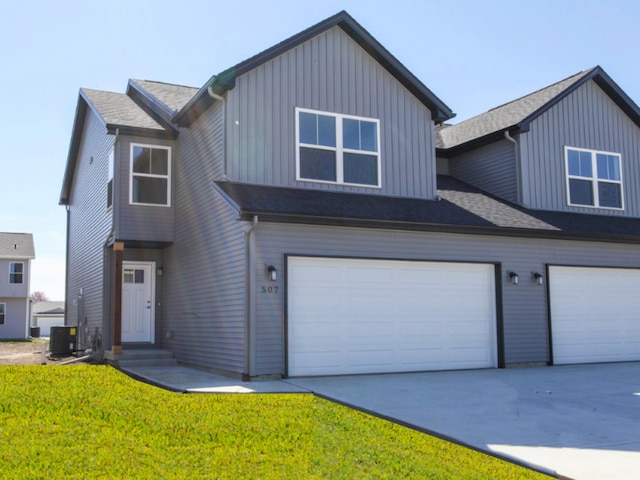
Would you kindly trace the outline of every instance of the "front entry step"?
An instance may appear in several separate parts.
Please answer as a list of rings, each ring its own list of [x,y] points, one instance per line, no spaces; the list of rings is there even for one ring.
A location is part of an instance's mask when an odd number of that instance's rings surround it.
[[[173,353],[167,350],[161,349],[126,349],[126,346],[122,353],[117,355],[109,354],[105,355],[109,364],[119,368],[148,367],[156,367],[177,366],[177,361],[174,357]]]

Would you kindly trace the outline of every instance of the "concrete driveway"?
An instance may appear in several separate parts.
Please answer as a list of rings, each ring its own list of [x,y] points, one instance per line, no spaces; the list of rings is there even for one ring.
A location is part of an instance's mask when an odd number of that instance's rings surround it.
[[[636,479],[640,477],[640,363],[628,363],[485,370],[329,377],[295,378],[286,382],[348,405],[416,427],[482,450],[510,457],[524,463],[574,479]]]

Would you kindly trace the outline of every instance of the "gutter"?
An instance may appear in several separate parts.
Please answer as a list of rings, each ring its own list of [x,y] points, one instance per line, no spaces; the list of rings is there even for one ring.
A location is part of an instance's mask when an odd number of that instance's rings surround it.
[[[248,221],[253,216],[260,214],[262,222],[327,226],[342,226],[358,228],[369,228],[426,232],[478,235],[489,236],[544,239],[615,243],[636,245],[640,244],[640,236],[625,234],[601,234],[588,232],[566,231],[559,229],[535,229],[520,227],[480,226],[411,222],[388,220],[376,220],[340,217],[321,217],[310,215],[296,215],[281,213],[251,212],[244,211],[240,215],[240,220]]]

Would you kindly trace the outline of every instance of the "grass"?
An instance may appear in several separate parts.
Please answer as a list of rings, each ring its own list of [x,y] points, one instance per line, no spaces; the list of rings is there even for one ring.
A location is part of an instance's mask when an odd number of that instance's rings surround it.
[[[58,479],[129,478],[177,479],[182,478],[224,479],[229,478],[303,478],[360,479],[364,478],[503,479],[544,479],[544,475],[306,394],[274,395],[189,395],[172,393],[136,381],[107,366],[10,366],[0,369],[0,478],[54,478]]]

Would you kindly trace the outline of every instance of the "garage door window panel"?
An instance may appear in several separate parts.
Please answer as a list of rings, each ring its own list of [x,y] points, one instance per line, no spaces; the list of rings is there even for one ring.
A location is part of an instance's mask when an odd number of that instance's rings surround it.
[[[570,147],[565,147],[565,155],[567,179],[568,203],[573,206],[590,206],[598,208],[623,209],[621,158],[620,154]]]

